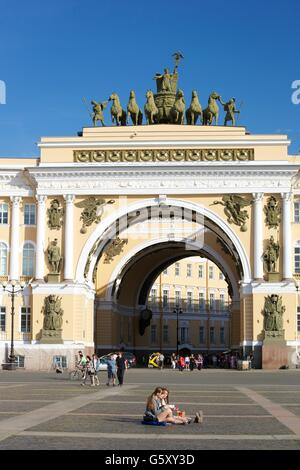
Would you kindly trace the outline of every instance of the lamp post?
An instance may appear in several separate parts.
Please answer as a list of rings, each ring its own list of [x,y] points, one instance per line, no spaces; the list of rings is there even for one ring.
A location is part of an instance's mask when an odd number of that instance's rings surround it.
[[[296,337],[295,336],[296,344],[296,358],[295,358],[297,362],[296,365],[297,368],[299,359],[298,346],[298,306],[299,302],[298,300],[299,288],[300,284],[297,280],[295,283],[296,291],[296,297],[297,295],[296,302],[296,325],[295,329]]]
[[[15,280],[11,280],[11,290],[7,288],[7,283],[5,282],[2,284],[3,290],[7,292],[9,294],[11,294],[11,337],[10,354],[8,355],[8,359],[7,370],[15,370],[15,364],[14,343],[14,313],[15,315],[14,301],[15,295],[22,291],[23,291],[24,287],[25,287],[25,283],[23,282],[20,283],[20,288],[16,288],[17,284]]]
[[[181,314],[183,313],[181,308],[178,307],[180,306],[176,306],[173,311],[176,315],[176,355],[178,358],[179,342],[178,338],[179,324],[179,314]]]

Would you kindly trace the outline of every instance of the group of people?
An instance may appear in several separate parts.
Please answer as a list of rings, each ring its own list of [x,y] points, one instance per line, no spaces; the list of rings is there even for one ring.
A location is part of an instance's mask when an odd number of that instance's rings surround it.
[[[147,398],[146,408],[143,419],[143,423],[162,423],[181,424],[183,425],[193,423],[203,423],[203,411],[196,412],[195,416],[194,418],[187,416],[184,411],[180,411],[174,404],[170,404],[169,400],[170,396],[169,391],[166,387],[156,387],[152,394]]]
[[[98,377],[98,373],[100,370],[100,360],[96,354],[93,354],[92,357],[88,355],[86,357],[80,350],[78,353],[79,358],[77,366],[82,372],[82,381],[81,385],[85,387],[87,378],[89,378],[92,386],[99,386],[100,382]],[[107,359],[107,380],[106,385],[109,386],[109,385],[116,386],[116,379],[118,379],[118,386],[122,386],[124,379],[124,375],[126,368],[126,362],[122,351],[110,354]]]

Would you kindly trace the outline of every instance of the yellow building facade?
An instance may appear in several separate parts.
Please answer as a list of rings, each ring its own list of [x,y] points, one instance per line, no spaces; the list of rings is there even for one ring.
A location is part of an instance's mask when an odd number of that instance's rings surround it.
[[[230,291],[230,322],[225,345],[232,349],[240,349],[245,355],[253,350],[257,367],[277,367],[286,363],[295,366],[298,347],[298,283],[300,272],[300,247],[299,214],[300,198],[299,157],[288,155],[288,138],[284,135],[251,135],[242,127],[197,126],[160,124],[145,126],[86,128],[76,137],[43,137],[39,143],[40,155],[38,159],[1,159],[0,208],[0,252],[1,282],[8,287],[0,289],[0,359],[7,362],[12,334],[12,324],[15,353],[28,369],[46,369],[51,367],[54,357],[62,358],[70,367],[78,350],[105,352],[121,347],[141,355],[161,345],[151,343],[151,326],[156,321],[158,338],[164,338],[164,327],[167,317],[148,312],[149,293],[159,274],[173,264],[189,257],[204,257],[215,263],[224,274]],[[264,255],[272,237],[279,246],[279,256],[272,276],[266,272]],[[49,247],[55,240],[60,252],[59,274],[54,273],[49,257]],[[14,282],[26,282],[25,289],[14,298],[15,314],[12,322],[10,291]],[[275,299],[273,317],[281,317],[281,326],[272,328],[268,319],[268,298]],[[190,349],[201,350],[200,331],[195,328],[187,345]],[[275,208],[280,212],[277,225],[267,224],[267,213]],[[168,333],[169,349],[174,350],[176,343],[176,328],[172,327]],[[62,223],[51,227],[51,217]],[[239,206],[237,196],[246,203]]]
[[[215,352],[222,352],[230,347],[230,319],[231,299],[228,292],[228,286],[223,273],[213,262],[208,259],[194,256],[183,259],[167,267],[157,278],[151,288],[148,299],[148,306],[152,312],[152,318],[147,339],[148,344],[154,348],[168,353],[177,351],[176,336],[177,332],[178,351],[183,351],[187,353],[204,352],[210,353]]]

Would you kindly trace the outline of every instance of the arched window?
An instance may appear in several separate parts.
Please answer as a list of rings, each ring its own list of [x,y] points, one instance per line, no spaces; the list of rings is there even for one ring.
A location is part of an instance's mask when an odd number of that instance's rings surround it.
[[[2,276],[6,276],[7,274],[7,246],[4,242],[0,242],[0,275]]]
[[[31,278],[34,274],[35,253],[35,249],[33,244],[29,242],[26,242],[23,247],[23,256],[22,271],[22,275],[25,276],[31,276]]]
[[[300,240],[298,240],[295,245],[294,250],[294,273],[296,274],[300,274]]]

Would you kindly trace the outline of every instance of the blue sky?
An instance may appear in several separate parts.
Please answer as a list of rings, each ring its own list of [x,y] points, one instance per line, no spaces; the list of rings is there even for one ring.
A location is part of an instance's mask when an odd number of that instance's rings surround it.
[[[172,53],[179,50],[185,55],[179,69],[179,84],[189,104],[192,89],[197,89],[202,106],[206,105],[209,93],[216,89],[225,101],[234,95],[242,106],[239,124],[246,126],[250,133],[287,133],[293,142],[288,153],[298,153],[300,146],[300,105],[294,105],[291,100],[293,80],[300,80],[300,0],[268,1],[215,0],[211,2],[200,0],[145,1],[69,0],[0,0],[0,79],[6,83],[6,104],[0,104],[0,156],[37,156],[39,152],[36,144],[42,136],[58,136],[75,135],[83,126],[90,125],[90,119],[82,98],[104,100],[114,91],[120,95],[122,106],[126,107],[130,90],[135,89],[140,108],[144,106],[146,89],[155,89],[155,83],[152,79],[156,72],[162,72],[164,67],[173,68]],[[105,122],[110,125],[110,115],[108,107],[105,113]]]

